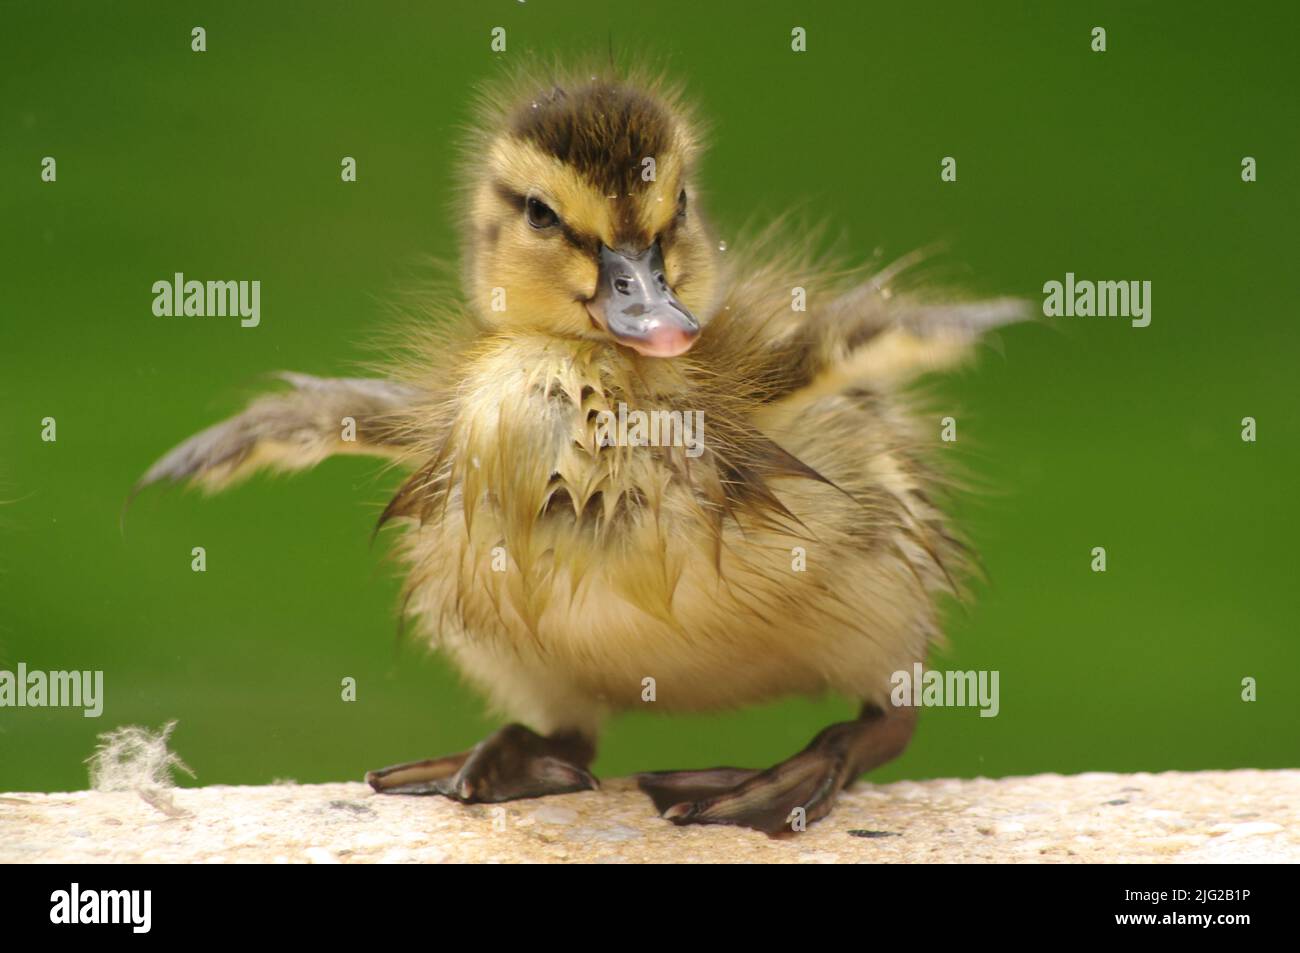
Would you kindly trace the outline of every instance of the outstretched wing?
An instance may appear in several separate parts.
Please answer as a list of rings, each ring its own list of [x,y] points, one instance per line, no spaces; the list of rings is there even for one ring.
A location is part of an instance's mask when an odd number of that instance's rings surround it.
[[[883,268],[828,267],[810,240],[791,237],[779,224],[756,238],[744,258],[734,260],[722,302],[691,355],[709,374],[726,376],[752,400],[763,404],[791,399],[815,399],[822,395],[860,388],[894,390],[925,373],[949,368],[972,354],[983,336],[1000,327],[1033,318],[1029,301],[1008,297],[980,299],[950,293],[951,284],[920,270],[936,250],[923,248]],[[793,308],[792,293],[804,293],[804,307]]]
[[[916,375],[951,367],[969,355],[980,338],[990,330],[1028,319],[1030,312],[1026,301],[1014,298],[940,302],[911,299],[883,300],[877,288],[870,286],[844,294],[804,327],[805,358],[813,377],[825,375],[824,384],[881,383],[902,383]]]
[[[381,379],[326,379],[287,371],[277,376],[292,386],[291,391],[261,396],[239,414],[194,435],[153,464],[134,487],[132,494],[159,482],[189,482],[211,492],[224,489],[263,467],[284,472],[310,468],[335,453],[399,457],[410,441],[410,429],[406,416],[417,400],[417,392],[409,386]]]

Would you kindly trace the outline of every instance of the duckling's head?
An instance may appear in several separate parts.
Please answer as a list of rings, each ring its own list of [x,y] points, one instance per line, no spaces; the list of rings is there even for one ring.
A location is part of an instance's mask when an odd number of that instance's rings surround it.
[[[482,318],[495,325],[612,342],[647,356],[672,357],[689,350],[709,316],[713,301],[716,265],[714,246],[696,207],[692,173],[698,145],[692,122],[674,96],[651,85],[620,78],[586,75],[576,81],[516,84],[508,100],[488,110],[489,123],[471,155],[466,250],[466,288]]]

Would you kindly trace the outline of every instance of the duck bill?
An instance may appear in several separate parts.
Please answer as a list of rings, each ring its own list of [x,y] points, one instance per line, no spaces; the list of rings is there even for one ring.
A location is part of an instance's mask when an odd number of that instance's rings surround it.
[[[690,349],[700,332],[699,322],[677,299],[666,279],[660,246],[657,242],[640,253],[629,254],[601,246],[596,294],[585,303],[593,320],[617,341],[647,357],[672,357],[681,355]]]

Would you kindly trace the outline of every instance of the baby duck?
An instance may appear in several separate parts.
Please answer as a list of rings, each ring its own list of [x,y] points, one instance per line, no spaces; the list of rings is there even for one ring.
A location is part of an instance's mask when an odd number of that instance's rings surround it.
[[[147,471],[139,486],[172,480],[221,489],[260,467],[299,471],[337,452],[387,456],[410,473],[380,519],[402,525],[401,554],[408,568],[404,611],[511,722],[467,752],[371,771],[366,778],[379,793],[441,795],[464,802],[497,802],[593,789],[592,763],[600,724],[612,713],[646,707],[671,712],[729,709],[791,695],[844,694],[862,703],[858,718],[823,729],[801,752],[767,770],[718,769],[646,773],[637,779],[664,817],[678,824],[735,824],[777,835],[825,816],[846,784],[902,753],[914,730],[914,709],[890,704],[890,676],[922,661],[940,633],[935,599],[956,591],[968,559],[937,503],[944,478],[927,460],[933,427],[911,410],[903,389],[911,377],[961,360],[985,330],[1022,317],[1017,301],[949,302],[890,289],[898,274],[830,270],[776,230],[749,249],[721,252],[700,213],[695,176],[702,143],[680,91],[656,79],[611,70],[545,79],[521,74],[486,94],[465,167],[463,297],[384,379],[325,379],[286,373],[290,386],[181,444]],[[666,423],[657,435],[610,425],[637,412]],[[677,440],[682,419],[703,420],[699,442]]]

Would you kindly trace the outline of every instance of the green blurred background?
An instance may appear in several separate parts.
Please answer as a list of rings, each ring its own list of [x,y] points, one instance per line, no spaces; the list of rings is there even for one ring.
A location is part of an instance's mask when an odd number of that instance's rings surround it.
[[[395,479],[365,459],[333,459],[307,475],[254,481],[221,497],[152,492],[136,502],[123,536],[117,518],[129,486],[163,450],[240,406],[270,370],[349,373],[424,257],[455,257],[453,149],[473,85],[522,54],[641,53],[684,79],[715,131],[702,176],[720,238],[797,204],[865,259],[877,248],[892,257],[941,239],[967,288],[1041,298],[1042,282],[1063,277],[1152,280],[1153,323],[1140,331],[1117,319],[1056,319],[1003,332],[975,367],[935,384],[939,406],[958,416],[961,465],[990,491],[961,502],[956,516],[980,549],[989,578],[969,608],[950,612],[951,648],[936,665],[1001,671],[1001,716],[982,720],[973,709],[927,711],[912,749],[877,778],[1297,766],[1297,419],[1297,13],[1196,3],[1094,3],[1086,13],[1050,3],[800,4],[745,2],[167,3],[4,3],[0,39],[0,668],[104,669],[108,705],[98,721],[61,709],[0,709],[0,790],[83,788],[96,734],[118,725],[179,721],[173,745],[205,784],[356,779],[369,767],[466,748],[493,725],[443,661],[396,639],[397,567],[368,536]],[[853,705],[831,698],[706,717],[625,716],[609,726],[597,772],[775,762]],[[178,270],[197,278],[261,279],[262,326],[246,331],[233,319],[156,319],[150,285]],[[359,159],[359,182],[339,182],[343,155]],[[939,183],[943,155],[958,158],[958,183]],[[1258,157],[1259,182],[1240,181],[1241,156]],[[508,53],[489,52],[491,27],[507,27]],[[1090,572],[1090,549],[1107,547],[1109,571]],[[789,51],[794,25],[808,29],[808,53]],[[44,155],[58,159],[58,183],[38,179]],[[1242,443],[1239,421],[1257,417],[1259,442]],[[190,29],[206,27],[208,52],[190,52]],[[207,547],[208,572],[191,572],[190,549]],[[1259,679],[1258,702],[1239,700],[1244,676]],[[40,441],[42,417],[57,417],[58,442]],[[1090,52],[1094,25],[1108,29],[1108,52]],[[358,701],[339,701],[342,677],[358,679]]]

